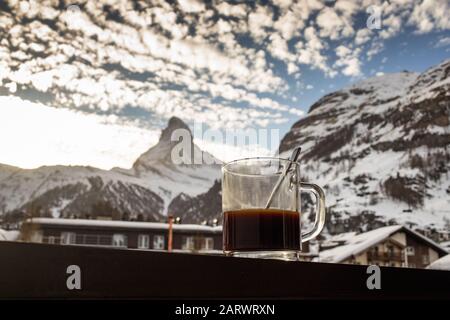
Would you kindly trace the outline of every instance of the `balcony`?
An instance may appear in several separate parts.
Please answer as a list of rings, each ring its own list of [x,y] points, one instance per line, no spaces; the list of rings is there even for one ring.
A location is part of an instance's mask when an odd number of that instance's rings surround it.
[[[42,242],[48,244],[80,245],[91,246],[95,246],[104,247],[113,246],[112,236],[108,236],[91,234],[77,234],[75,240],[74,244],[73,242],[64,242],[63,237],[50,236],[46,236],[42,238]]]
[[[380,252],[368,251],[367,254],[367,259],[370,261],[397,261],[401,262],[405,260],[404,258],[404,254],[400,252]]]

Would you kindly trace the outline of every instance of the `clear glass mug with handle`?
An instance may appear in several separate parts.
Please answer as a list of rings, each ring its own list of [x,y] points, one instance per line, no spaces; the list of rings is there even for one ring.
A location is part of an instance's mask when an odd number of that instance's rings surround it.
[[[315,238],[322,231],[325,221],[325,199],[323,190],[315,184],[300,182],[300,164],[291,160],[265,157],[243,159],[230,162],[222,166],[222,201],[223,223],[223,248],[225,255],[241,257],[266,258],[271,258],[287,260],[298,260],[303,243]],[[301,222],[301,192],[311,192],[316,198],[316,205],[315,220],[311,230],[302,233]]]

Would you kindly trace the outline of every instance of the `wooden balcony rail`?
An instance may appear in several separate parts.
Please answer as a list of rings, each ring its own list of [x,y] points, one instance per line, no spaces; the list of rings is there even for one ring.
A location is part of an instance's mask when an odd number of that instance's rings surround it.
[[[393,261],[401,261],[405,260],[404,255],[403,253],[399,252],[376,252],[368,251],[367,254],[367,258],[370,260],[374,260]]]
[[[303,262],[293,262],[178,253],[159,252],[116,248],[103,248],[73,245],[69,246],[2,241],[0,248],[0,298],[74,298],[79,299],[108,298],[186,299],[207,298],[212,299],[223,298],[246,299],[300,299],[337,298],[341,299],[438,298],[450,298],[450,271],[381,267],[381,289],[369,289],[366,282],[370,276],[367,266]],[[80,269],[80,289],[68,289],[67,280],[71,275],[70,266]]]

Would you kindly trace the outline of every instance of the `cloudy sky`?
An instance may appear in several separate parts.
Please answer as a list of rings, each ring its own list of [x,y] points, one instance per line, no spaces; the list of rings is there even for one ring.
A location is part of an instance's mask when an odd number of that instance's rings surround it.
[[[448,0],[345,0],[197,1],[193,0],[153,1],[29,1],[1,0],[0,5],[0,162],[27,168],[55,164],[74,164],[91,165],[107,169],[116,166],[129,167],[137,156],[157,141],[160,130],[171,116],[176,115],[191,125],[196,121],[216,129],[233,128],[237,129],[260,128],[280,130],[280,138],[289,130],[290,126],[307,112],[310,105],[323,95],[365,78],[405,70],[420,72],[450,56],[450,4]],[[224,146],[196,136],[199,145],[225,160],[253,153],[240,147]],[[259,147],[257,154],[270,154],[278,145]]]

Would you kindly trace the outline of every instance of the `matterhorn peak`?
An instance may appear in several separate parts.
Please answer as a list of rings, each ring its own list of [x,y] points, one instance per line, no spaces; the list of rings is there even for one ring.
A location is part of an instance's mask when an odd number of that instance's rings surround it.
[[[220,163],[220,161],[216,159],[211,155],[203,151],[193,143],[193,135],[187,124],[177,117],[170,117],[167,127],[162,130],[160,138],[157,144],[141,155],[136,161],[133,166],[133,168],[140,172],[150,170],[148,169],[154,170],[156,166],[163,164],[170,167],[181,163],[174,162],[173,159],[174,149],[178,144],[183,143],[183,148],[188,148],[184,152],[188,152],[187,159],[191,159],[186,164],[202,164],[204,159],[206,164]],[[180,130],[180,132],[176,132],[176,130]]]
[[[162,130],[162,132],[160,137],[160,141],[171,141],[172,139],[172,135],[174,131],[179,129],[186,130],[188,131],[190,135],[192,141],[192,135],[191,130],[190,130],[188,125],[179,118],[174,116],[169,119],[169,120],[166,128]]]

